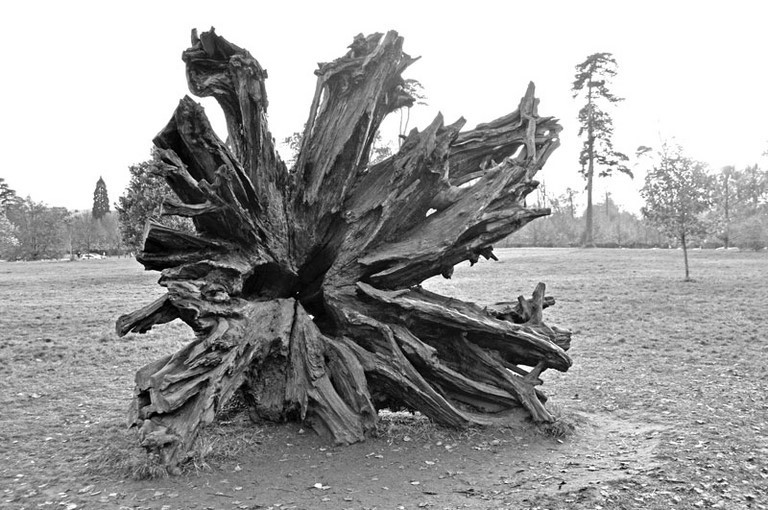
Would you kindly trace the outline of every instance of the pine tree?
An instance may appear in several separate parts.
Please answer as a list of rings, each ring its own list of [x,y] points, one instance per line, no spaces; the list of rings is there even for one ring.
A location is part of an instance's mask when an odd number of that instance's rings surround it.
[[[593,218],[592,195],[595,166],[600,168],[598,177],[606,177],[616,170],[632,177],[632,173],[623,162],[629,161],[627,156],[613,148],[613,119],[603,106],[617,103],[624,100],[612,93],[609,88],[610,80],[616,76],[617,63],[610,53],[594,53],[576,67],[576,73],[572,88],[574,98],[581,96],[585,103],[579,112],[579,121],[581,126],[579,132],[580,137],[586,136],[580,155],[579,162],[581,166],[580,172],[586,180],[587,199],[586,224],[582,242],[582,246],[594,246],[593,235]]]
[[[15,191],[9,187],[4,178],[0,177],[0,213],[6,213],[8,209],[19,204],[22,200],[17,196]]]
[[[107,190],[106,185],[102,177],[100,177],[97,182],[93,197],[93,204],[92,215],[94,219],[98,220],[105,216],[110,210],[108,193]]]

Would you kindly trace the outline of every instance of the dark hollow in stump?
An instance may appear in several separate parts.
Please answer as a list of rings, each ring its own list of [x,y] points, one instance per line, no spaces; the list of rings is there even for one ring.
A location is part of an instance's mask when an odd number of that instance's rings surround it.
[[[153,139],[163,163],[160,170],[180,200],[164,203],[164,214],[191,217],[198,233],[192,236],[149,221],[138,260],[149,270],[159,270],[167,295],[117,321],[117,333],[145,332],[155,325],[179,318],[194,330],[195,337],[184,349],[139,369],[129,422],[139,428],[140,443],[170,468],[187,458],[200,431],[238,391],[256,420],[299,420],[335,442],[348,445],[376,432],[378,408],[415,409],[441,424],[460,428],[475,424],[503,424],[524,409],[535,421],[552,421],[538,386],[544,369],[568,370],[570,332],[543,324],[542,309],[554,303],[539,283],[531,298],[485,308],[425,291],[419,283],[438,274],[449,279],[457,262],[494,258],[491,245],[550,210],[526,208],[524,198],[539,184],[531,179],[558,145],[558,120],[539,116],[532,83],[514,112],[462,133],[463,119],[447,126],[439,115],[424,131],[411,130],[396,155],[370,166],[369,153],[381,121],[391,112],[414,104],[400,73],[415,60],[402,51],[403,39],[395,32],[355,37],[346,56],[319,66],[317,86],[296,164],[289,170],[279,157],[267,125],[266,70],[247,52],[211,31],[192,35],[192,46],[183,53],[190,90],[198,96],[214,96],[225,113],[229,137],[226,143],[213,132],[202,107],[188,97],[182,99],[166,127]]]

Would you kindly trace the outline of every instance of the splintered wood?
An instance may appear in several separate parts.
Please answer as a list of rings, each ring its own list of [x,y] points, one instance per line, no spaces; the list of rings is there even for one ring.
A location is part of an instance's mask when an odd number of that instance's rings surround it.
[[[378,408],[418,410],[435,421],[455,427],[504,423],[523,411],[537,421],[552,421],[539,386],[544,369],[568,370],[570,331],[543,324],[542,309],[555,303],[540,284],[530,298],[484,308],[423,290],[418,284],[435,275],[451,276],[456,263],[493,258],[492,244],[550,211],[525,207],[524,198],[539,185],[532,178],[557,146],[560,127],[555,118],[539,116],[532,83],[514,112],[462,133],[463,119],[447,126],[440,115],[425,130],[409,132],[396,155],[369,166],[369,153],[381,121],[391,112],[414,104],[400,73],[415,60],[402,51],[403,38],[394,32],[355,37],[346,56],[319,66],[317,88],[295,166],[287,168],[277,153],[267,123],[266,70],[247,52],[211,31],[192,36],[192,46],[183,53],[190,90],[197,96],[214,96],[224,112],[229,135],[226,143],[215,134],[201,106],[186,96],[154,141],[163,164],[160,170],[179,199],[164,204],[164,213],[191,217],[198,233],[189,235],[150,221],[138,260],[148,269],[161,271],[167,295],[117,321],[117,333],[145,332],[153,326],[179,318],[193,329],[196,337],[182,350],[139,369],[129,421],[139,429],[141,444],[172,468],[191,452],[199,432],[237,392],[247,404],[254,420],[301,421],[337,443],[355,443],[376,432]]]

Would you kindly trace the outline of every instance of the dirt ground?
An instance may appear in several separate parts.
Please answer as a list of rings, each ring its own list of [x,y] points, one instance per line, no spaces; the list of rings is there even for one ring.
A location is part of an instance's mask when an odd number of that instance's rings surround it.
[[[135,439],[123,426],[135,371],[144,364],[181,347],[190,336],[185,326],[174,323],[145,335],[114,336],[114,318],[148,302],[162,292],[155,273],[146,273],[133,261],[125,259],[71,263],[0,263],[0,508],[89,509],[461,509],[768,508],[768,319],[768,255],[696,250],[691,255],[693,283],[682,283],[682,256],[675,250],[499,250],[500,262],[458,267],[452,279],[427,282],[430,289],[483,304],[529,294],[538,281],[545,281],[558,304],[544,312],[547,322],[574,329],[573,368],[567,373],[545,372],[543,390],[551,397],[548,405],[561,418],[560,427],[548,433],[522,420],[507,428],[454,431],[435,426],[419,415],[388,413],[382,415],[380,437],[350,447],[333,447],[296,424],[255,426],[234,409],[205,432],[200,453],[180,477],[140,478],[153,473]],[[558,436],[572,425],[572,434]]]

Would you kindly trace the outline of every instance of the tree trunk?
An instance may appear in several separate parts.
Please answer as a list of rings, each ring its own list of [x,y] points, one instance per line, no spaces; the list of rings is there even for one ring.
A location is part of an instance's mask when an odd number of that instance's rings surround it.
[[[585,228],[582,245],[584,247],[594,247],[593,232],[593,190],[594,168],[594,135],[592,104],[592,88],[589,84],[588,91],[588,96],[589,114],[587,136],[588,134],[588,162],[587,185],[587,204],[585,216]]]
[[[593,172],[594,172],[592,159],[590,160],[588,169],[587,182],[587,205],[585,213],[585,229],[582,242],[582,247],[594,247],[593,232],[593,202],[592,198],[593,182]]]
[[[159,284],[167,288],[167,295],[117,321],[117,333],[140,332],[178,318],[189,325],[197,335],[183,350],[143,367],[136,375],[136,392],[128,421],[140,431],[141,444],[171,467],[185,459],[200,431],[235,393],[240,391],[254,419],[299,420],[336,443],[351,444],[375,433],[378,408],[416,409],[440,423],[460,427],[476,424],[503,424],[522,409],[538,422],[553,420],[537,387],[544,369],[568,370],[570,332],[543,324],[542,309],[554,303],[539,283],[531,298],[484,308],[425,291],[418,285],[431,276],[450,277],[457,262],[495,258],[491,245],[550,210],[525,208],[523,199],[539,184],[531,179],[558,145],[559,124],[551,117],[539,117],[532,83],[514,113],[462,133],[463,120],[447,126],[440,115],[423,131],[411,130],[396,155],[369,167],[369,152],[381,121],[388,113],[413,104],[400,73],[415,60],[402,52],[402,39],[394,32],[355,37],[347,55],[319,67],[317,87],[295,166],[289,171],[276,153],[266,121],[266,73],[249,53],[211,32],[193,35],[193,46],[183,53],[190,90],[200,96],[214,96],[225,113],[229,134],[227,145],[215,135],[200,105],[185,96],[167,125],[154,140],[164,164],[161,171],[180,200],[164,204],[164,213],[192,217],[198,234],[191,235],[149,222],[142,250],[136,258],[148,269],[162,271]]]
[[[724,206],[725,220],[724,248],[729,250],[730,236],[730,228],[729,205],[729,185],[730,171],[726,171],[724,174],[725,196]]]

